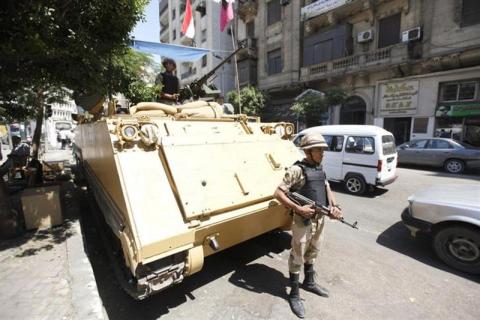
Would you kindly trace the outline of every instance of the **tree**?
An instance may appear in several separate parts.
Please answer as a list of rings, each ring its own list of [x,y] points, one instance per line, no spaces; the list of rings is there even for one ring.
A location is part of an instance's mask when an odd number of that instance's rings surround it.
[[[112,82],[109,91],[112,92],[119,92],[124,94],[133,104],[143,101],[154,101],[162,89],[161,84],[155,84],[156,76],[161,72],[162,67],[151,58],[151,56],[129,49],[121,56],[119,56],[114,59],[111,78]]]
[[[143,9],[149,0],[54,0],[32,1],[3,0],[0,5],[0,38],[2,42],[0,49],[0,105],[9,116],[22,120],[30,116],[35,116],[37,125],[33,139],[33,157],[37,158],[43,115],[43,109],[46,101],[59,97],[65,88],[82,93],[96,93],[105,95],[118,89],[116,82],[111,76],[115,69],[114,59],[127,53],[129,44],[129,34],[138,20],[142,18]],[[7,203],[5,192],[0,192],[0,205]],[[129,77],[123,74],[123,78]]]
[[[147,0],[66,0],[25,1],[5,0],[0,7],[0,37],[3,41],[0,51],[0,103],[7,108],[7,114],[12,107],[12,101],[16,101],[15,113],[23,116],[36,115],[37,126],[41,126],[43,115],[43,106],[53,92],[52,88],[65,88],[82,93],[89,93],[93,92],[104,95],[116,90],[117,81],[112,76],[115,72],[114,60],[126,54],[129,43],[129,33],[142,16],[142,12]],[[33,144],[34,157],[38,152],[39,135],[34,135]],[[29,96],[29,104],[20,104],[17,97]],[[123,74],[123,78],[129,77]]]
[[[228,100],[234,107],[237,113],[239,112],[241,104],[241,109],[242,113],[249,115],[256,116],[260,116],[265,106],[266,98],[265,94],[260,91],[256,88],[251,86],[247,86],[240,90],[240,98],[236,91],[232,91],[228,92],[227,96]]]
[[[294,103],[290,109],[296,115],[304,121],[306,127],[310,127],[322,124],[323,120],[329,115],[327,113],[330,106],[341,104],[346,99],[347,95],[346,91],[338,88],[334,88],[326,91],[324,96],[314,94],[306,95]]]

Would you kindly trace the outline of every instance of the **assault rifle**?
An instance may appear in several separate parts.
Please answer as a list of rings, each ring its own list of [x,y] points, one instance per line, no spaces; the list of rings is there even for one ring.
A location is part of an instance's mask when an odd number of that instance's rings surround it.
[[[186,85],[180,90],[179,95],[179,100],[182,101],[190,99],[194,99],[196,100],[200,98],[207,97],[212,98],[219,95],[220,91],[212,85],[207,85],[207,81],[214,75],[216,71],[228,61],[240,50],[244,48],[241,44],[237,49],[226,58],[222,61],[214,68],[206,74],[200,78],[196,79],[191,83]]]
[[[330,211],[328,207],[322,205],[318,205],[312,200],[308,198],[303,196],[296,192],[290,192],[286,193],[287,197],[294,202],[302,206],[306,205],[310,205],[314,207],[316,214],[323,214],[321,215],[331,216]],[[350,223],[344,220],[343,216],[342,218],[338,220],[342,223],[347,225],[355,229],[358,229],[356,220],[354,223]],[[304,220],[304,224],[308,224],[309,223],[309,219],[307,218]]]

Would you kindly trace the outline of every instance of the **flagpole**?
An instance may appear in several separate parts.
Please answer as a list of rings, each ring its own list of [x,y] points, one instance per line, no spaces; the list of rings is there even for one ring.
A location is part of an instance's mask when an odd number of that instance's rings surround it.
[[[234,58],[235,70],[236,88],[238,97],[239,109],[239,114],[243,113],[242,112],[242,107],[241,100],[239,83],[238,68],[236,53],[233,58]],[[234,33],[235,33],[234,27],[234,23],[232,23],[231,26],[231,34],[233,49],[235,52],[237,49]]]

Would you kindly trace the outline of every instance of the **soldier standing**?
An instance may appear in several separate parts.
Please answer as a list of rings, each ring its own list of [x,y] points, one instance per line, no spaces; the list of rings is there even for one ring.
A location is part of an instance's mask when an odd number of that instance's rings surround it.
[[[176,69],[176,64],[174,60],[169,58],[166,58],[161,62],[165,69],[165,72],[159,74],[156,79],[156,84],[162,84],[162,91],[160,94],[158,102],[169,104],[174,104],[178,101],[180,88],[179,85],[179,80],[174,73],[175,73]]]
[[[329,297],[329,291],[315,283],[315,272],[313,266],[319,250],[325,221],[323,215],[315,213],[315,209],[308,205],[302,206],[295,203],[287,197],[286,193],[294,191],[322,205],[329,206],[331,218],[338,219],[342,218],[342,213],[336,202],[327,180],[321,164],[324,152],[328,147],[322,135],[318,134],[307,134],[301,139],[300,147],[305,153],[305,158],[291,166],[286,172],[282,182],[275,192],[274,197],[283,205],[293,211],[292,237],[292,247],[289,259],[289,269],[291,290],[288,298],[290,306],[294,314],[302,319],[305,315],[305,310],[299,294],[299,279],[302,263],[304,267],[305,277],[302,288],[323,297]]]

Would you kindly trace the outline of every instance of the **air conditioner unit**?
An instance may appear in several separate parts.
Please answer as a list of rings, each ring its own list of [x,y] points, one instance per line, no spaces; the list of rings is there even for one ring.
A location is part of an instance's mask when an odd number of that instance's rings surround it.
[[[413,41],[418,40],[421,38],[421,27],[418,27],[402,32],[402,42],[409,42]]]
[[[373,30],[369,29],[358,33],[357,36],[357,42],[359,43],[363,43],[368,42],[373,40]]]

